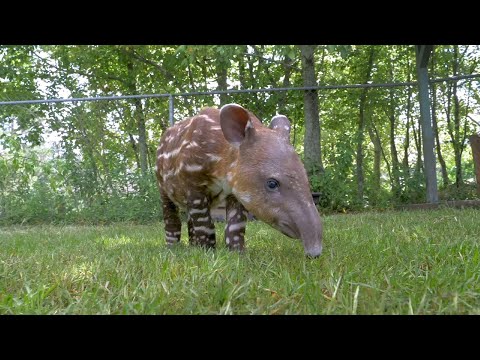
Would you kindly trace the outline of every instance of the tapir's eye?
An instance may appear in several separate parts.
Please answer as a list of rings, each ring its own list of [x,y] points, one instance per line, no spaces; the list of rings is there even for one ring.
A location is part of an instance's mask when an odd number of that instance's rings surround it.
[[[271,191],[276,190],[279,186],[278,180],[271,178],[266,181],[266,188]]]

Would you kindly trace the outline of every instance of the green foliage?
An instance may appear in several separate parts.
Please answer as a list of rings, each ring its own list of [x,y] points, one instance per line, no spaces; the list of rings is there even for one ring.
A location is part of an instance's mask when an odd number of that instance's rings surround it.
[[[0,228],[0,314],[480,314],[480,246],[478,240],[480,229],[480,212],[476,209],[442,209],[434,211],[392,212],[324,216],[324,251],[318,259],[306,259],[300,243],[280,234],[261,222],[250,222],[247,227],[247,251],[241,255],[227,250],[224,243],[223,226],[217,224],[217,250],[209,251],[187,245],[187,230],[183,227],[182,244],[172,249],[166,248],[162,224],[138,225],[128,223],[100,226],[13,226]]]
[[[457,184],[451,184],[443,188],[442,186],[439,190],[439,198],[442,200],[464,200],[475,199],[477,195],[477,188],[476,184],[463,184],[457,187]]]
[[[413,175],[406,178],[404,189],[400,197],[400,203],[423,203],[426,196],[426,191],[425,178],[424,174],[416,171]]]
[[[0,222],[105,222],[124,219],[149,221],[159,215],[158,191],[152,174],[155,163],[158,140],[168,126],[169,108],[167,98],[152,99],[0,106]],[[183,93],[231,88],[246,89],[303,86],[299,46],[287,45],[50,45],[46,46],[0,46],[0,101],[61,97],[74,97],[164,93]],[[363,111],[365,123],[361,147],[363,152],[364,198],[357,197],[356,160],[361,89],[318,90],[321,127],[322,162],[326,172],[310,177],[312,189],[322,193],[321,206],[322,211],[348,211],[374,208],[383,209],[400,204],[425,201],[425,182],[420,154],[422,150],[417,88],[368,88]],[[480,95],[476,80],[461,80],[454,86],[453,82],[437,82],[431,93],[436,95],[435,109],[441,150],[449,183],[456,183],[454,188],[442,189],[441,199],[472,199],[479,195],[467,189],[475,181],[471,151],[465,137],[479,129],[471,117],[478,113]],[[315,47],[315,67],[319,85],[364,83],[370,51],[375,50],[371,81],[375,83],[416,81],[415,54],[412,46],[328,45]],[[204,106],[217,106],[226,102],[236,102],[245,106],[268,124],[274,114],[286,114],[293,122],[291,141],[302,158],[304,147],[304,95],[302,91],[182,96],[175,97],[175,121],[193,115]],[[443,45],[435,48],[429,71],[432,78],[475,73],[480,59],[479,46]]]
[[[158,220],[161,216],[161,204],[157,186],[153,174],[145,178],[135,173],[129,174],[111,173],[111,179],[112,187],[102,190],[101,184],[95,184],[89,173],[82,170],[81,166],[77,166],[78,176],[71,176],[71,170],[68,162],[62,159],[46,160],[39,162],[39,158],[34,156],[25,156],[20,158],[24,162],[18,166],[18,158],[13,158],[10,162],[5,159],[0,164],[0,178],[0,182],[3,193],[0,199],[0,224],[20,223],[25,224],[52,223],[86,223],[90,224],[107,223],[117,221],[149,222]]]

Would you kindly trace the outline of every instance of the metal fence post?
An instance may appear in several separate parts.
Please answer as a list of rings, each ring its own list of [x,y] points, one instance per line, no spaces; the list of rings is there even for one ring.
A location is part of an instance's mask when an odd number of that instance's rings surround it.
[[[173,95],[170,94],[169,97],[169,120],[170,126],[173,126],[174,122],[174,99]]]

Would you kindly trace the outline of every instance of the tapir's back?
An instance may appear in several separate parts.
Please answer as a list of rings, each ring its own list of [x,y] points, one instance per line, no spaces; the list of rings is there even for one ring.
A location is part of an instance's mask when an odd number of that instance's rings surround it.
[[[229,192],[226,183],[225,179],[228,168],[231,149],[223,135],[220,123],[220,110],[213,108],[205,108],[197,115],[179,122],[165,131],[161,139],[157,152],[157,177],[160,186],[177,206],[184,208],[187,206],[189,196],[193,192],[205,194],[215,203],[222,201]],[[255,118],[259,124],[259,120]]]

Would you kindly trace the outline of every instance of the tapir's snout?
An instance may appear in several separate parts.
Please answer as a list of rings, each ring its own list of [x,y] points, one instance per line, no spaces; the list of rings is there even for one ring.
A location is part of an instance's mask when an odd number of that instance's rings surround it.
[[[312,205],[308,209],[299,219],[300,223],[298,227],[300,231],[300,238],[303,244],[306,256],[314,258],[318,257],[322,253],[323,247],[322,241],[323,235],[323,228],[321,220],[318,212],[312,201]]]
[[[316,258],[320,256],[322,252],[323,248],[322,244],[318,245],[320,246],[313,247],[312,249],[305,249],[305,253],[307,257],[312,258]]]
[[[323,248],[322,242],[323,230],[321,219],[316,208],[312,201],[312,205],[307,208],[303,208],[301,212],[293,211],[289,217],[288,215],[288,220],[280,221],[276,227],[284,234],[292,238],[300,239],[304,247],[304,252],[307,257],[315,258],[321,255]]]

